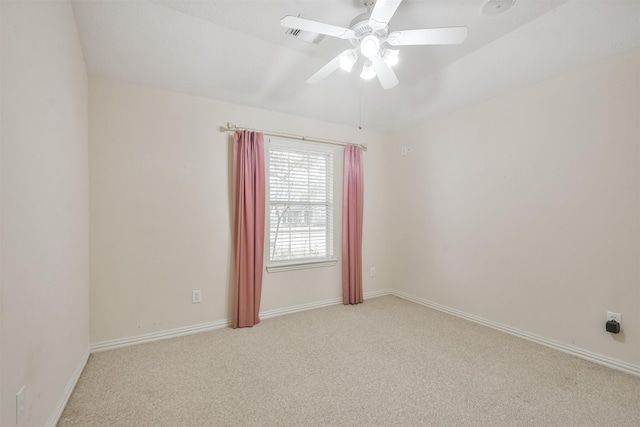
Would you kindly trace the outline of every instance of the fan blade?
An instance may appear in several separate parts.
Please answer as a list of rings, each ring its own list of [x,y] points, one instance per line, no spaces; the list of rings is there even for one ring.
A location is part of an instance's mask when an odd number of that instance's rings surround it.
[[[399,82],[393,70],[386,64],[382,58],[379,55],[372,58],[372,64],[378,78],[384,90],[385,89],[390,89],[397,85]]]
[[[347,49],[334,58],[319,70],[307,80],[307,84],[318,84],[329,75],[335,71],[340,67],[340,58],[342,55],[352,51],[354,49]]]
[[[394,46],[411,45],[431,45],[454,44],[460,44],[465,40],[468,34],[468,27],[450,27],[448,28],[424,29],[417,30],[397,31],[390,33],[386,40],[389,44]]]
[[[311,20],[299,17],[288,15],[281,19],[281,26],[287,28],[291,28],[327,35],[337,37],[343,39],[355,38],[355,33],[353,30]]]
[[[402,0],[376,0],[373,10],[371,14],[370,19],[380,23],[388,24],[390,20],[393,16],[396,11]]]

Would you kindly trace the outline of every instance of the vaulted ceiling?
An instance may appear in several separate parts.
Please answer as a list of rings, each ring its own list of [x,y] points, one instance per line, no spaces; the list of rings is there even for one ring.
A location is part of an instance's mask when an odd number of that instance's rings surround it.
[[[348,28],[353,18],[367,11],[361,0],[323,1],[294,0],[290,1],[255,0],[251,1],[134,0],[130,1],[96,0],[74,0],[72,4],[89,72],[170,90],[327,121],[379,130],[396,130],[476,103],[602,58],[640,46],[640,0],[517,0],[508,11],[494,16],[480,13],[484,0],[404,0],[389,23],[390,31],[467,25],[470,34],[463,44],[448,46],[400,46],[400,61],[395,69],[400,85],[384,91],[377,80],[361,81],[357,67],[349,74],[340,69],[316,86],[305,81],[328,61],[351,46],[348,41],[326,36],[316,45],[287,34],[279,20],[286,15],[295,15]]]

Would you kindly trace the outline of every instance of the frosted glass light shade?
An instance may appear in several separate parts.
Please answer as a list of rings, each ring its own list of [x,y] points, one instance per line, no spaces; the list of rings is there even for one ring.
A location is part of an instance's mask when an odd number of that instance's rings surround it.
[[[374,69],[370,60],[367,60],[363,65],[363,67],[360,76],[363,79],[368,80],[373,78],[377,75]]]
[[[398,62],[399,52],[397,49],[385,49],[382,54],[382,58],[390,69],[392,67],[396,65],[397,65]]]
[[[344,71],[349,72],[351,71],[353,67],[357,60],[357,56],[356,56],[355,52],[351,52],[343,54],[340,57],[340,66]]]
[[[371,58],[376,55],[379,51],[380,47],[380,43],[377,37],[373,35],[368,35],[362,39],[360,46],[360,50],[363,55],[368,58]]]

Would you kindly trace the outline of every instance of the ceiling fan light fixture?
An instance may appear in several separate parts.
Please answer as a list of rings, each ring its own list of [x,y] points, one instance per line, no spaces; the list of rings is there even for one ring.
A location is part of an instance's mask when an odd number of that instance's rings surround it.
[[[316,21],[299,16],[287,15],[280,20],[280,25],[296,32],[306,32],[329,36],[348,41],[352,46],[334,57],[307,80],[308,84],[317,84],[328,76],[341,68],[349,73],[360,60],[360,52],[364,63],[361,67],[360,78],[365,79],[377,78],[384,90],[393,88],[400,83],[394,70],[399,60],[399,51],[394,48],[404,46],[447,45],[461,44],[467,37],[469,32],[467,26],[415,29],[389,32],[389,23],[403,0],[358,0],[368,8],[368,12],[354,18],[348,28]],[[499,11],[503,11],[514,4],[518,0],[483,0],[482,12],[495,14]]]
[[[380,49],[380,41],[376,36],[372,35],[368,35],[362,39],[360,46],[360,50],[365,57],[370,58],[374,57],[378,53]]]
[[[393,66],[397,65],[399,58],[399,50],[395,49],[385,49],[382,53],[381,57],[385,62],[389,68],[393,67]]]
[[[347,72],[351,72],[352,69],[357,60],[357,56],[355,52],[351,51],[352,52],[343,53],[340,57],[340,66],[343,70]]]
[[[368,60],[364,62],[360,76],[360,78],[365,80],[369,80],[375,77],[376,75],[375,69],[373,67],[371,60]]]

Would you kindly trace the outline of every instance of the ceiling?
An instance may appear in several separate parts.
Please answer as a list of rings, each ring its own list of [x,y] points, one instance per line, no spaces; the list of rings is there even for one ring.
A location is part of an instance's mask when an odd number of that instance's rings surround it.
[[[251,1],[133,0],[74,0],[72,5],[89,72],[151,86],[294,115],[383,131],[397,130],[485,100],[602,58],[640,46],[640,0],[516,0],[511,10],[496,16],[485,16],[479,10],[485,0],[404,0],[389,24],[390,30],[467,26],[470,34],[463,44],[451,46],[400,46],[400,63],[394,68],[401,83],[393,89],[383,90],[377,80],[361,81],[356,66],[350,75],[340,69],[316,86],[306,84],[306,80],[333,57],[351,46],[348,41],[326,36],[316,46],[286,34],[279,21],[284,15],[295,15],[348,28],[352,19],[367,10],[359,0],[327,1],[294,0],[290,1],[256,0]]]

